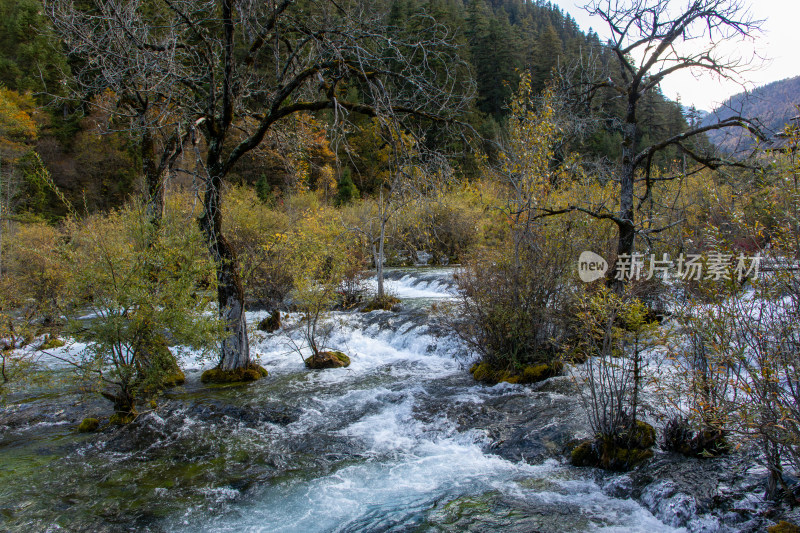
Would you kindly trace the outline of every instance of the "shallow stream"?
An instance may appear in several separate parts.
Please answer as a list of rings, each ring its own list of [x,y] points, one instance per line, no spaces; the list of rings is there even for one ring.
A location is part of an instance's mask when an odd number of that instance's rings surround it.
[[[609,496],[591,469],[575,469],[559,459],[563,442],[586,429],[565,377],[539,388],[504,385],[488,387],[474,383],[465,367],[464,349],[455,339],[433,335],[426,311],[430,304],[453,297],[452,269],[411,269],[389,271],[388,289],[404,300],[400,312],[335,313],[333,330],[326,346],[351,355],[351,367],[312,372],[305,369],[299,355],[288,350],[286,332],[253,338],[253,349],[271,375],[257,383],[241,386],[204,386],[198,381],[202,365],[188,358],[187,384],[167,392],[156,411],[142,414],[129,428],[106,428],[95,434],[77,434],[76,423],[89,413],[107,418],[110,406],[102,399],[43,386],[16,397],[2,413],[4,425],[0,425],[0,531],[262,531],[266,532],[475,531],[677,531],[630,498]],[[539,429],[509,439],[493,433],[492,423],[537,418]],[[254,325],[266,313],[253,312],[248,321]]]

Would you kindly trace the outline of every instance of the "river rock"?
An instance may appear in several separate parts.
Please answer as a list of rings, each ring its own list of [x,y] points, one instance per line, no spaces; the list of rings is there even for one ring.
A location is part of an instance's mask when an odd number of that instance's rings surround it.
[[[305,367],[312,369],[325,369],[346,367],[350,365],[350,358],[345,354],[339,351],[322,351],[313,356],[305,359]]]
[[[710,459],[688,458],[680,454],[669,452],[660,452],[652,459],[625,476],[613,479],[604,487],[610,495],[620,497],[628,496],[637,500],[662,521],[674,527],[686,527],[696,531],[699,522],[709,531],[763,531],[772,523],[762,515],[769,506],[759,495],[763,494],[764,477],[754,467],[754,458],[751,454],[741,453]]]

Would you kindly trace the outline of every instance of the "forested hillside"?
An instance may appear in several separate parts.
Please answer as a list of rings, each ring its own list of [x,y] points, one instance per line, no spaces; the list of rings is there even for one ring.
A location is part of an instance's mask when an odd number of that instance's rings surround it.
[[[82,60],[69,55],[69,48],[54,35],[38,0],[1,0],[3,35],[0,45],[0,83],[7,90],[33,99],[37,109],[31,114],[38,127],[35,137],[27,139],[68,199],[90,212],[119,206],[137,190],[141,157],[136,140],[112,124],[108,108],[90,103],[101,96],[68,92],[68,78]],[[480,147],[492,156],[503,137],[510,98],[516,89],[521,72],[529,72],[532,91],[539,94],[560,66],[575,65],[582,55],[594,50],[607,63],[610,58],[595,34],[584,35],[570,17],[548,2],[460,0],[400,0],[375,3],[388,24],[401,33],[413,32],[416,25],[440,24],[447,27],[463,66],[457,75],[474,84],[475,93],[460,119],[472,125],[486,142]],[[294,131],[280,139],[270,139],[258,153],[249,154],[237,163],[230,182],[257,185],[262,195],[278,195],[290,189],[296,181],[299,167],[307,166],[309,187],[335,188],[343,179],[369,195],[375,192],[381,171],[376,158],[369,155],[379,150],[368,118],[356,118],[359,130],[347,133],[355,157],[331,151],[325,132],[328,116],[319,113],[289,127]],[[594,104],[603,111],[602,118],[570,140],[570,150],[615,160],[620,156],[619,127],[607,118],[623,116],[624,106],[610,94]],[[32,178],[29,158],[17,165],[19,176],[4,192],[15,213],[38,213],[50,219],[66,214],[64,204]],[[642,143],[666,137],[686,126],[679,108],[656,92],[647,93],[640,114]],[[474,161],[460,150],[456,167],[467,176],[476,176]],[[430,130],[430,147],[445,148],[454,141]],[[300,156],[298,142],[308,146]],[[177,177],[177,184],[188,179]]]
[[[756,118],[767,133],[772,136],[783,130],[787,123],[800,114],[800,76],[773,82],[750,91],[734,95],[705,117],[705,123],[735,115],[741,115]],[[751,149],[755,143],[752,135],[734,131],[725,132],[719,131],[710,133],[709,138],[714,144],[727,152],[733,152]]]

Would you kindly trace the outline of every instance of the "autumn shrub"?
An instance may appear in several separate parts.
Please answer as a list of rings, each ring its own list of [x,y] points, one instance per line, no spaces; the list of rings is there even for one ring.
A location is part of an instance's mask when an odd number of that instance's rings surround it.
[[[0,396],[12,382],[19,386],[39,378],[38,354],[29,348],[51,348],[63,342],[58,337],[64,324],[61,319],[63,306],[67,298],[67,289],[69,273],[63,252],[63,235],[57,228],[41,222],[13,223],[13,231],[6,235],[3,253],[4,267],[0,281]]]
[[[246,297],[252,305],[274,308],[281,306],[291,289],[292,281],[287,265],[289,250],[286,244],[287,232],[291,225],[289,215],[262,202],[254,190],[247,187],[232,187],[226,191],[224,198],[226,204],[227,214],[223,222],[224,231],[237,254],[241,270],[240,274],[245,290]]]
[[[5,271],[2,279],[5,311],[14,310],[16,326],[10,326],[12,330],[24,327],[31,336],[37,336],[45,332],[56,333],[70,273],[65,263],[62,246],[64,237],[58,229],[45,223],[37,222],[18,225],[8,240],[6,250]]]
[[[14,281],[6,278],[0,281],[0,403],[2,403],[10,386],[22,384],[32,375],[37,366],[34,352],[19,349],[32,340],[37,329],[28,310],[18,310],[16,296],[20,292]]]
[[[734,370],[736,389],[730,398],[736,410],[735,424],[732,430],[761,447],[765,464],[770,473],[767,494],[773,498],[784,483],[783,474],[784,463],[788,462],[795,473],[800,471],[800,377],[800,282],[795,271],[783,271],[753,282],[754,290],[747,293],[735,292],[716,308],[718,327],[726,333],[727,343],[713,346]]]
[[[287,268],[293,280],[291,306],[303,315],[299,325],[303,340],[302,344],[293,343],[292,347],[299,353],[310,367],[317,368],[327,353],[325,349],[332,327],[328,320],[330,311],[340,300],[344,279],[363,268],[363,256],[357,253],[353,234],[346,231],[324,210],[319,209],[306,212],[290,235],[287,245],[289,249]],[[305,357],[306,350],[311,352]]]
[[[546,242],[543,238],[519,245],[506,241],[502,246],[481,248],[470,255],[457,272],[457,284],[459,292],[459,318],[454,326],[455,332],[487,362],[494,368],[520,372],[528,365],[553,362],[558,356],[560,340],[564,333],[564,311],[571,296],[569,273],[574,266],[569,249],[554,242]]]
[[[125,422],[132,418],[136,403],[151,396],[166,384],[181,381],[173,350],[186,348],[213,349],[221,330],[214,313],[207,313],[213,294],[199,286],[199,281],[213,279],[213,266],[206,252],[196,223],[177,214],[168,214],[157,228],[148,222],[141,206],[134,205],[105,215],[95,215],[82,220],[72,220],[67,225],[69,244],[67,251],[70,271],[69,287],[72,298],[67,331],[76,340],[86,343],[86,349],[69,361],[79,368],[88,386],[113,402],[117,420]],[[168,344],[181,345],[171,349]]]
[[[457,262],[479,242],[480,236],[479,231],[481,220],[484,216],[485,209],[473,188],[464,186],[430,197],[425,197],[407,207],[399,217],[399,233],[406,237],[401,241],[409,256],[413,256],[420,250],[431,254],[433,263]]]
[[[655,430],[643,421],[641,400],[644,387],[652,382],[645,356],[646,351],[659,343],[656,325],[648,319],[648,309],[640,300],[624,293],[618,294],[604,286],[588,292],[579,299],[577,321],[583,331],[577,347],[586,354],[586,362],[575,367],[575,376],[580,387],[582,404],[587,414],[594,437],[583,443],[572,452],[572,463],[578,466],[596,466],[613,470],[626,470],[652,456],[650,449],[655,443]]]
[[[586,197],[597,202],[605,202],[609,197],[607,188],[586,177],[572,154],[565,160],[559,161],[555,151],[563,142],[564,131],[562,122],[556,112],[557,98],[551,89],[538,101],[532,93],[529,76],[523,73],[518,90],[511,103],[508,138],[496,165],[485,167],[486,180],[497,184],[477,193],[485,212],[477,221],[482,228],[480,245],[466,259],[457,275],[460,298],[460,321],[455,329],[480,356],[482,361],[497,370],[520,374],[525,366],[553,362],[559,359],[566,331],[568,313],[576,294],[577,260],[583,250],[602,252],[605,248],[599,236],[608,231],[608,225],[589,218],[569,207],[576,197]]]
[[[739,363],[723,346],[730,346],[733,339],[729,321],[718,310],[726,298],[726,294],[737,294],[722,290],[718,285],[716,303],[710,303],[689,299],[686,303],[675,309],[674,317],[677,328],[668,346],[667,359],[671,366],[672,378],[660,380],[659,386],[667,403],[670,419],[664,430],[663,447],[668,450],[700,457],[716,456],[729,450],[727,439],[735,424],[736,414],[737,378]]]
[[[759,459],[768,470],[767,497],[775,498],[785,487],[785,468],[800,473],[800,410],[796,407],[800,401],[800,327],[800,281],[792,262],[798,257],[798,177],[796,153],[769,153],[771,164],[754,173],[734,173],[725,180],[713,180],[702,196],[707,204],[705,218],[698,217],[691,243],[698,251],[713,250],[737,257],[741,253],[750,256],[760,252],[763,257],[761,273],[713,282],[705,279],[684,284],[686,303],[674,313],[684,342],[674,345],[670,355],[674,367],[675,377],[666,396],[671,402],[674,419],[665,435],[665,445],[683,453],[707,455],[732,447],[753,446],[760,450]],[[683,432],[684,442],[669,437]],[[762,268],[770,263],[773,267],[767,272]]]

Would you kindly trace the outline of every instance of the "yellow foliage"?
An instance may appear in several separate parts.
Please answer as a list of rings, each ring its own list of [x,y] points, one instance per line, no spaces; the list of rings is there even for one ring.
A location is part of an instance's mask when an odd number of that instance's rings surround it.
[[[35,106],[33,99],[29,94],[20,95],[19,93],[0,87],[0,146],[5,150],[10,149],[17,150],[24,148],[24,144],[35,139],[37,134],[37,127],[33,117]],[[4,157],[9,157],[4,152]]]

